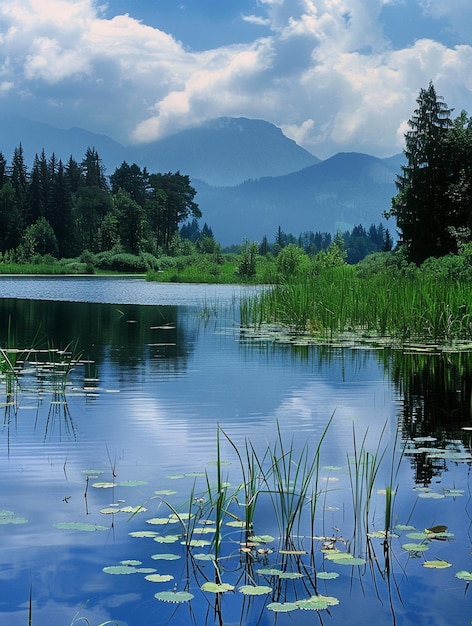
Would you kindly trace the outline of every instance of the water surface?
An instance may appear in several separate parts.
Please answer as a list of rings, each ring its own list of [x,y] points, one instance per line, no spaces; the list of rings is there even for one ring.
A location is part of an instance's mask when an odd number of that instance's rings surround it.
[[[388,449],[373,495],[371,522],[374,530],[383,526],[384,496],[376,492],[387,485],[393,466],[398,467],[395,522],[421,529],[445,524],[455,537],[428,542],[427,560],[442,559],[452,566],[441,570],[424,568],[425,553],[412,554],[401,548],[409,540],[404,533],[392,541],[392,560],[387,570],[381,540],[371,540],[375,555],[364,568],[328,564],[340,577],[317,581],[317,593],[337,598],[340,604],[318,613],[324,624],[352,624],[352,614],[362,615],[363,623],[417,625],[470,622],[470,592],[466,583],[454,576],[458,571],[471,571],[470,430],[469,373],[466,364],[449,355],[444,362],[415,362],[412,371],[400,356],[381,350],[335,349],[248,341],[239,329],[237,307],[240,288],[148,284],[138,279],[0,279],[0,346],[68,347],[83,358],[69,377],[65,402],[56,402],[46,376],[31,367],[23,373],[17,398],[8,397],[7,378],[3,376],[3,425],[0,435],[1,508],[28,522],[0,524],[1,572],[0,616],[11,626],[27,624],[29,592],[32,588],[34,625],[71,624],[76,614],[87,617],[94,626],[110,618],[122,626],[146,624],[269,624],[312,623],[317,617],[312,610],[275,614],[264,607],[268,598],[256,597],[247,603],[237,590],[223,597],[215,608],[215,596],[199,591],[203,574],[211,577],[212,565],[202,566],[202,577],[187,571],[184,547],[130,536],[129,532],[153,529],[163,535],[171,531],[149,525],[145,520],[170,514],[155,491],[172,490],[174,507],[186,503],[192,490],[203,494],[207,478],[215,482],[216,434],[219,426],[242,451],[248,437],[260,453],[276,441],[278,427],[286,444],[300,451],[306,442],[313,455],[329,419],[333,419],[322,448],[319,483],[322,489],[315,534],[351,539],[353,524],[351,485],[354,439],[372,452]],[[102,570],[131,558],[174,577],[172,581],[152,584],[140,574],[110,575]],[[154,593],[175,587],[195,594],[191,605],[172,605],[155,600]],[[236,450],[222,437],[221,453],[228,482],[240,480]],[[257,532],[277,536],[279,531],[268,501],[261,498]],[[229,536],[226,548],[232,555],[223,575],[232,581],[239,562],[237,536]],[[145,506],[148,510],[134,515],[100,513],[111,506]],[[91,524],[107,529],[88,532],[58,529],[55,525],[66,522]],[[274,551],[253,564],[255,569],[280,560],[274,541]],[[168,563],[153,559],[151,555],[173,552],[182,558]],[[436,446],[463,454],[449,457],[430,453]],[[317,543],[316,570],[328,568]],[[112,489],[91,486],[99,481],[116,483]],[[212,315],[202,314],[209,301],[214,303]],[[306,576],[306,593],[311,592],[312,573]],[[315,540],[305,539],[303,545],[309,550]],[[400,451],[403,443],[409,446],[402,459]],[[397,436],[401,445],[392,453]],[[288,594],[301,593],[299,586]]]

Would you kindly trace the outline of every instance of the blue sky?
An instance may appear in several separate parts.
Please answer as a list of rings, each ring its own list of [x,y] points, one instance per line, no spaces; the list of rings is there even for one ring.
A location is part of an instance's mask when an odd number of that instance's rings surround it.
[[[407,119],[411,116],[419,90],[433,80],[437,91],[458,114],[463,108],[472,114],[472,6],[471,0],[181,0],[26,0],[0,0],[0,113],[13,112],[64,128],[78,126],[108,135],[125,144],[147,142],[220,116],[259,118],[276,124],[290,137],[322,159],[340,151],[360,151],[386,157],[402,150]]]

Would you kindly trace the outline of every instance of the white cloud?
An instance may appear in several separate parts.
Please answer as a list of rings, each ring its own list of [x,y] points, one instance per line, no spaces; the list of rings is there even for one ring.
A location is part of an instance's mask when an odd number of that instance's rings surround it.
[[[282,127],[287,134],[322,158],[340,150],[360,150],[384,156],[402,148],[402,130],[413,109],[418,92],[431,78],[450,106],[472,110],[472,48],[466,44],[449,47],[431,39],[420,39],[408,48],[398,49],[385,38],[378,17],[387,0],[259,0],[260,16],[241,16],[242,20],[269,25],[269,36],[249,42],[194,53],[169,34],[146,25],[125,14],[108,20],[93,0],[0,0],[0,104],[34,111],[52,123],[62,120],[64,125],[75,125],[110,134],[120,141],[149,141],[214,117],[229,115],[266,119]],[[424,10],[433,16],[453,18],[468,12],[468,0],[458,0],[456,15],[445,0],[424,0]]]

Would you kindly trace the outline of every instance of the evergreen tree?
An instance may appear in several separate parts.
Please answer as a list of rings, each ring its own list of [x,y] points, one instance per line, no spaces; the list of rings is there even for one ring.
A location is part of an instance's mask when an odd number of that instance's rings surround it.
[[[15,190],[10,182],[6,182],[0,190],[0,252],[4,253],[8,250],[16,248],[19,243],[21,235],[21,218],[17,206]]]
[[[27,198],[25,212],[25,222],[29,225],[37,221],[44,214],[43,209],[41,182],[41,173],[40,162],[37,153],[33,161],[27,193]]]
[[[0,189],[2,188],[4,184],[8,181],[7,168],[7,162],[2,152],[0,152]]]
[[[126,190],[120,188],[114,197],[114,211],[117,217],[118,223],[118,229],[120,237],[120,241],[125,251],[132,254],[137,255],[141,252],[146,218],[145,212],[141,205],[136,202]]]
[[[446,141],[448,148],[448,152],[451,156],[451,174],[452,180],[449,186],[447,196],[450,203],[450,213],[451,217],[449,231],[458,244],[470,241],[472,232],[472,214],[471,210],[472,204],[472,118],[469,119],[466,112],[462,111],[460,115],[456,118],[446,136]]]
[[[14,151],[11,169],[12,171],[10,180],[15,193],[15,203],[16,205],[15,209],[17,212],[19,217],[22,217],[26,202],[27,186],[28,175],[27,168],[24,161],[24,155],[21,143]]]
[[[159,198],[159,205],[154,208],[159,208],[159,214],[157,222],[158,238],[158,245],[169,246],[174,235],[178,233],[179,225],[190,217],[200,218],[202,214],[198,206],[194,201],[196,193],[195,189],[190,185],[190,179],[188,175],[183,175],[179,172],[173,173],[169,172],[165,174],[151,174],[149,177],[149,182],[155,198],[159,190],[163,192]]]
[[[49,220],[58,240],[58,251],[60,257],[64,257],[78,254],[82,251],[77,248],[77,241],[72,210],[73,206],[72,195],[69,188],[67,175],[63,164],[61,160],[58,161],[56,171],[51,183],[49,214]]]
[[[146,170],[142,171],[134,162],[131,166],[124,160],[122,164],[110,177],[110,180],[112,193],[116,194],[120,188],[126,191],[134,201],[138,202],[142,206],[144,206],[146,195],[146,191],[148,175]]]
[[[65,173],[68,187],[71,193],[76,193],[80,187],[82,178],[82,173],[81,168],[77,161],[71,156],[70,157],[65,168]]]
[[[392,200],[392,207],[387,216],[395,215],[401,236],[401,243],[406,246],[410,260],[419,264],[430,256],[441,256],[455,249],[455,241],[448,230],[451,220],[447,190],[450,179],[450,162],[451,156],[446,139],[447,133],[452,124],[450,116],[451,110],[436,93],[434,86],[430,83],[428,89],[421,89],[417,102],[418,106],[408,123],[411,130],[405,134],[406,147],[404,151],[407,161],[396,181],[398,193]]]
[[[103,190],[107,190],[108,187],[105,175],[105,167],[95,148],[88,147],[81,164],[83,177],[82,178],[83,184],[88,187],[97,187]]]

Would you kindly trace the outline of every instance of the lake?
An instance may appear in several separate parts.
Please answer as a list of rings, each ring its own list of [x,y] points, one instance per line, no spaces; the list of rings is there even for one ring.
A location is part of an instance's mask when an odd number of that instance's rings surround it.
[[[466,624],[472,621],[470,581],[472,577],[471,418],[472,365],[469,354],[288,344],[254,338],[239,326],[238,300],[250,287],[152,284],[135,278],[50,278],[0,277],[1,410],[0,455],[1,494],[0,509],[0,621],[11,626],[27,625],[31,597],[33,626],[114,623],[124,626],[155,624],[246,625],[331,624],[421,625]]]

